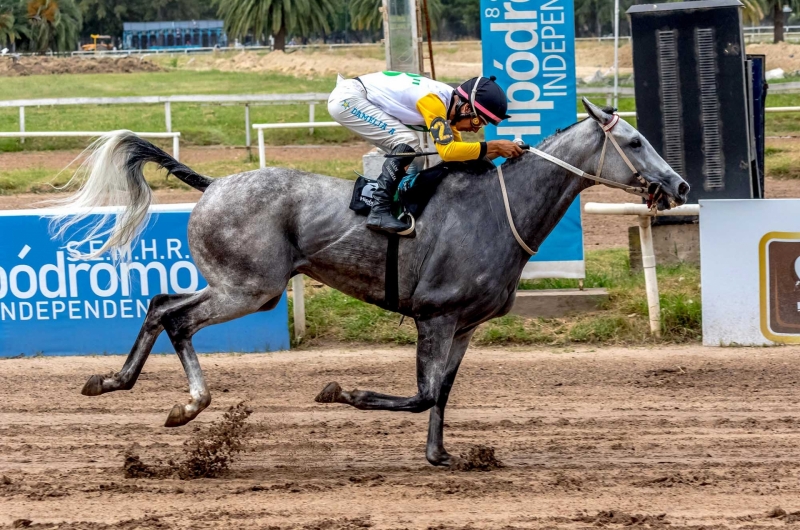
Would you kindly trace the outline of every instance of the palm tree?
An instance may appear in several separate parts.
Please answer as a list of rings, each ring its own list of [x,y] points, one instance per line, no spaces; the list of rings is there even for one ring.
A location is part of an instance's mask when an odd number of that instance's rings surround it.
[[[16,31],[15,24],[15,18],[12,12],[5,13],[0,13],[0,48],[4,48],[7,42],[10,45],[17,40],[20,36]]]
[[[800,3],[796,0],[742,0],[745,4],[745,12],[757,9],[762,16],[766,13],[772,14],[774,28],[773,35],[773,41],[776,43],[784,41],[784,19],[783,6],[787,5],[796,11]],[[750,4],[754,4],[752,8]]]
[[[350,0],[349,5],[349,10],[352,29],[359,30],[375,30],[381,27],[382,23],[382,15],[380,9],[382,4],[382,0]]]
[[[0,0],[0,50],[7,45],[14,51],[16,51],[16,43],[21,39],[28,36],[28,30],[24,14],[24,7],[19,0]]]
[[[330,33],[330,21],[334,18],[336,11],[335,0],[214,0],[218,7],[218,15],[223,18],[228,36],[242,39],[249,35],[259,40],[271,34],[274,39],[274,49],[283,51],[288,33],[305,37],[313,33]]]
[[[27,14],[29,29],[29,46],[33,51],[42,52],[47,50],[60,51],[76,50],[82,25],[82,19],[80,11],[73,0],[28,0],[27,5]]]

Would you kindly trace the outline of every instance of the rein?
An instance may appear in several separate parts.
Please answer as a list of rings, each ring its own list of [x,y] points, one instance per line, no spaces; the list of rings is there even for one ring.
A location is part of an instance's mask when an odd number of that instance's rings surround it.
[[[597,175],[587,173],[566,162],[533,147],[528,147],[529,151],[565,169],[579,177],[591,180],[598,184],[603,184],[610,187],[620,189],[626,192],[646,199],[648,207],[653,208],[660,192],[661,185],[654,183],[646,187],[647,183],[629,160],[611,133],[611,131],[619,121],[619,116],[614,113],[612,119],[607,125],[601,125],[605,135]],[[607,144],[609,140],[637,179],[644,185],[640,187],[626,185],[600,177],[604,162]],[[497,166],[497,171],[501,187],[503,199],[507,216],[511,230],[517,242],[529,255],[536,255],[534,251],[523,241],[516,228],[513,220],[501,166]]]

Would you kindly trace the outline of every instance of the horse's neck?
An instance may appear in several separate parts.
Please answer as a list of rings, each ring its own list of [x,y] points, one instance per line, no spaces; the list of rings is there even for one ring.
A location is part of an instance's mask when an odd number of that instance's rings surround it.
[[[527,245],[535,251],[563,217],[567,210],[583,189],[592,183],[530,152],[503,172],[508,184],[508,193],[513,216],[518,232]],[[584,122],[576,125],[543,143],[541,150],[588,172],[591,168],[585,167],[592,162],[596,151],[597,133]]]

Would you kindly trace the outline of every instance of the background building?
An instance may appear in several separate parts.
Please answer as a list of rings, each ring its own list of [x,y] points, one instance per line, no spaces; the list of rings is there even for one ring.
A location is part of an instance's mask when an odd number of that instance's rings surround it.
[[[201,20],[199,21],[143,22],[124,22],[123,27],[123,34],[122,45],[123,49],[158,49],[223,46],[227,46],[227,37],[223,28],[223,20]]]

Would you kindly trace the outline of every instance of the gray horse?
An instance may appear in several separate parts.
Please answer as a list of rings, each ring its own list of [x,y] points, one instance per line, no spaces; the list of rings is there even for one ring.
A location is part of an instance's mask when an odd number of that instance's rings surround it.
[[[116,131],[98,140],[84,168],[88,174],[79,191],[64,203],[65,211],[113,203],[125,206],[103,247],[92,255],[128,247],[146,218],[152,194],[142,175],[142,165],[152,161],[204,194],[191,215],[188,231],[191,254],[209,286],[195,293],[156,296],[152,300],[142,328],[121,371],[109,376],[93,375],[81,391],[90,397],[133,387],[158,335],[165,329],[187,374],[191,398],[187,405],[174,405],[165,423],[169,428],[186,424],[210,404],[211,397],[192,343],[192,336],[204,327],[274,308],[292,277],[301,273],[366,302],[387,308],[386,294],[387,236],[365,229],[365,220],[348,209],[353,182],[294,170],[269,168],[213,179],[199,175],[158,148],[127,131]],[[346,404],[362,409],[421,412],[431,409],[426,456],[431,465],[449,465],[452,461],[443,444],[444,411],[454,380],[475,329],[482,323],[510,312],[521,274],[529,256],[512,235],[496,170],[488,164],[478,163],[452,173],[443,181],[416,225],[417,237],[400,239],[398,253],[397,312],[415,319],[417,330],[417,395],[401,397],[363,390],[344,391],[337,383],[329,383],[317,397],[317,402]],[[531,152],[503,165],[511,214],[521,239],[535,251],[582,191],[594,184]],[[539,149],[587,172],[598,169],[605,139],[602,126],[617,118],[584,99],[590,117],[543,141]],[[656,202],[661,209],[685,202],[689,187],[632,126],[622,121],[610,133],[646,182],[661,185]],[[619,154],[610,148],[604,157],[603,177],[621,184],[637,185],[637,178]]]

